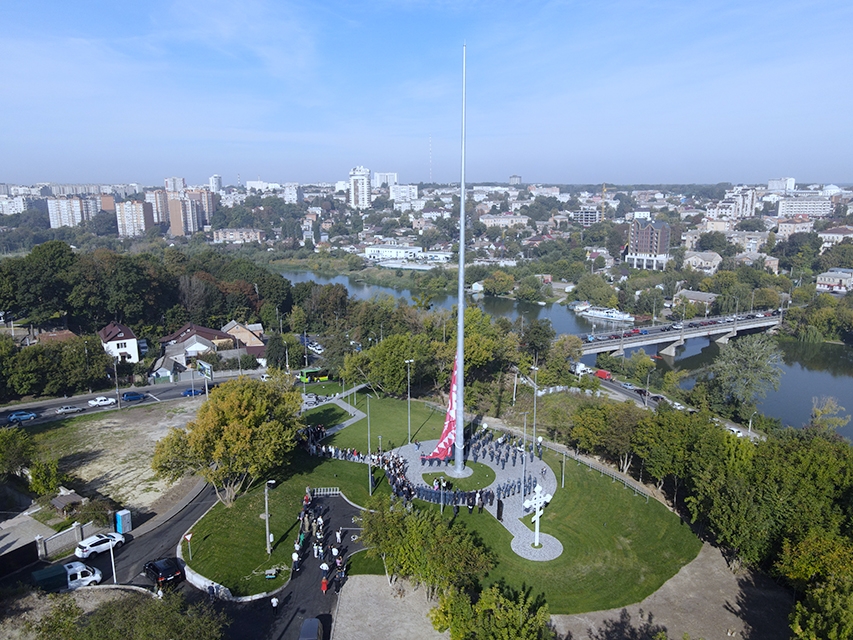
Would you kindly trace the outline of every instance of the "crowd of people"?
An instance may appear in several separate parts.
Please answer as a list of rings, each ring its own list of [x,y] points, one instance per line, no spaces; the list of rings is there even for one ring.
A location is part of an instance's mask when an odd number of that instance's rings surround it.
[[[294,575],[301,570],[303,562],[312,554],[314,560],[319,560],[323,583],[321,584],[324,594],[328,586],[333,585],[337,594],[346,578],[346,564],[342,546],[344,531],[341,526],[331,534],[328,523],[323,517],[324,509],[312,499],[310,488],[306,488],[300,512],[297,518],[299,522],[298,532],[292,555],[292,571]]]

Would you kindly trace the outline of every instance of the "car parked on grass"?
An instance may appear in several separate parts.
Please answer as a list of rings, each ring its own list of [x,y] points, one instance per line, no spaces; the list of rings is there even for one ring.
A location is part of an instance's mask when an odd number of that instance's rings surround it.
[[[124,544],[126,538],[121,534],[112,532],[104,534],[96,534],[85,539],[80,542],[75,549],[75,554],[78,558],[85,559],[103,552],[107,552],[112,548],[117,548]]]
[[[204,394],[204,390],[200,389],[188,388],[183,391],[181,395],[184,397],[189,397],[196,396]]]
[[[13,412],[9,415],[7,419],[8,423],[12,424],[16,424],[25,421],[32,420],[37,418],[37,414],[31,411],[20,410]]]
[[[172,585],[184,580],[186,576],[183,568],[178,558],[174,557],[169,557],[147,562],[142,569],[146,575],[154,582],[156,586]]]
[[[122,394],[122,400],[126,402],[133,402],[145,400],[146,394],[137,392],[126,392]]]
[[[73,405],[66,405],[56,409],[55,413],[58,415],[70,414],[82,412],[84,409],[81,407]]]
[[[116,404],[116,399],[102,396],[94,398],[88,401],[89,406],[95,407],[102,406],[110,406]]]

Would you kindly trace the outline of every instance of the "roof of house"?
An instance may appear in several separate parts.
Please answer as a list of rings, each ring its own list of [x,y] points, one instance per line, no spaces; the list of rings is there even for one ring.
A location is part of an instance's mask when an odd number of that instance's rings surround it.
[[[97,333],[102,343],[112,342],[118,340],[136,339],[136,337],[132,330],[129,327],[111,320],[111,322]]]
[[[39,343],[49,343],[62,342],[77,337],[76,334],[69,330],[65,329],[54,331],[41,333],[37,336]]]
[[[179,343],[184,341],[194,335],[198,335],[208,340],[234,340],[234,337],[229,334],[219,330],[199,326],[189,322],[175,332],[159,339],[160,344],[171,343]]]

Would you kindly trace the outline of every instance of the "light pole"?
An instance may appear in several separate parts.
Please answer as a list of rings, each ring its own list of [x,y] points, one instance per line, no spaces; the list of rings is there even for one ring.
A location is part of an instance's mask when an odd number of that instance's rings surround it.
[[[410,382],[411,374],[411,364],[415,361],[412,359],[408,359],[404,361],[407,366],[407,407],[408,429],[408,443],[411,444],[411,386]]]
[[[119,393],[119,385],[117,371],[117,365],[118,359],[117,355],[114,359],[114,372],[116,388],[116,394],[118,406],[118,409],[121,409],[121,397]]]
[[[534,392],[533,415],[533,441],[536,442],[536,423],[537,413],[538,379],[538,372],[539,368],[535,366],[530,368],[534,371]]]
[[[751,315],[754,311],[754,301],[755,291],[753,288],[751,299],[750,313]]]
[[[368,445],[367,450],[369,477],[369,495],[372,496],[373,484],[371,454],[370,420],[370,394],[366,394],[367,402],[367,425]]]
[[[752,424],[753,418],[758,412],[756,409],[751,415],[749,420],[748,433],[750,436],[752,432]]]
[[[266,533],[266,549],[268,556],[271,555],[271,538],[269,522],[269,516],[270,518],[269,509],[268,498],[269,486],[275,484],[275,480],[268,480],[265,484],[264,488],[265,510],[264,516]]]
[[[526,460],[527,456],[526,445],[526,440],[527,418],[528,412],[523,412],[524,420],[524,432],[522,448],[523,463],[522,468],[522,496],[521,500],[522,504],[522,516],[523,514],[523,505],[525,493],[526,467]]]

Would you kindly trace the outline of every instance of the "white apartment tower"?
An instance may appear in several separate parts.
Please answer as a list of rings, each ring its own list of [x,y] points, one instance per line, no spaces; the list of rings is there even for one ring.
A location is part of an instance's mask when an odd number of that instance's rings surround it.
[[[790,177],[784,177],[786,178],[772,179],[768,180],[768,191],[773,192],[793,192],[795,189],[795,179]]]
[[[171,177],[165,179],[165,188],[167,192],[182,192],[186,187],[186,183],[184,178],[180,177]]]
[[[152,204],[153,219],[155,224],[159,224],[165,222],[169,219],[169,210],[167,194],[166,190],[158,189],[159,190],[145,192],[145,202]]]
[[[116,213],[119,237],[133,237],[144,234],[146,230],[150,228],[154,225],[153,212],[153,205],[149,202],[124,201],[116,204]]]
[[[398,174],[395,172],[375,172],[372,176],[371,185],[373,189],[379,189],[383,184],[387,184],[390,187],[398,184]]]
[[[222,180],[220,175],[216,174],[209,178],[209,188],[212,193],[219,193],[222,189]]]
[[[48,210],[51,228],[58,228],[64,226],[78,226],[84,221],[88,221],[100,211],[100,198],[82,198],[75,196],[70,197],[48,198]]]
[[[350,171],[349,182],[349,206],[355,209],[368,209],[371,203],[370,194],[370,178],[371,174],[370,170],[362,166],[357,166]]]

